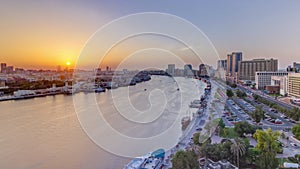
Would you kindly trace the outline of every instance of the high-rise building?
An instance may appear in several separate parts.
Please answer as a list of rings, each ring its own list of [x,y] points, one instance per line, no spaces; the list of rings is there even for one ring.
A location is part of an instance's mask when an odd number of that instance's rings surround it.
[[[174,76],[175,74],[175,64],[168,64],[168,69],[166,71],[169,75]]]
[[[0,65],[1,69],[1,73],[6,73],[6,65],[7,67],[6,63],[1,63],[1,67]]]
[[[300,63],[293,62],[295,63],[293,63],[293,67],[295,71],[295,72],[299,73],[300,71]]]
[[[288,95],[293,97],[300,98],[300,73],[290,73],[288,76]]]
[[[241,60],[242,62],[242,53],[240,52],[233,52],[232,55],[232,61],[233,59],[232,66],[232,70],[233,68],[232,73],[233,74],[238,72],[238,64]]]
[[[238,71],[238,65],[239,61],[242,61],[242,52],[233,52],[232,54],[228,54],[227,57],[227,71],[228,75],[233,76],[235,76]]]
[[[221,70],[227,70],[227,60],[218,60],[217,65],[217,69],[219,70],[223,69]]]
[[[238,67],[238,79],[241,80],[245,81],[248,80],[254,81],[255,79],[256,72],[262,72],[267,71],[274,72],[278,71],[278,60],[271,58],[273,59],[255,59],[248,61],[240,61]]]
[[[256,72],[255,74],[255,78],[256,88],[260,90],[264,90],[266,86],[271,85],[271,82],[272,76],[287,76],[288,74],[288,72],[282,71],[270,72],[265,71],[261,72]]]
[[[226,71],[229,76],[232,71],[232,54],[227,54],[227,71]]]
[[[199,67],[199,76],[202,77],[208,76],[208,74],[207,69],[205,64],[200,64]]]
[[[184,65],[184,76],[193,76],[192,65],[191,64],[188,64]]]

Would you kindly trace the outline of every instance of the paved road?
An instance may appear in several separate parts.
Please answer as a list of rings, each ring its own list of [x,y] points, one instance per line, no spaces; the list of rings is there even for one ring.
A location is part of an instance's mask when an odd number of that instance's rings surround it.
[[[256,94],[268,100],[269,101],[274,102],[274,103],[279,105],[285,108],[290,110],[294,108],[299,108],[298,106],[291,104],[290,104],[283,102],[280,101],[275,99],[275,98],[268,95],[258,90],[254,90],[244,86],[240,85],[238,85],[237,88],[245,92],[252,93]]]

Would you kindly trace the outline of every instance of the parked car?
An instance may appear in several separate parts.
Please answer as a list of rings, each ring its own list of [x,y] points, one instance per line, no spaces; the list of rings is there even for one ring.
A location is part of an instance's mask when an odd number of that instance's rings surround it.
[[[291,146],[296,147],[298,147],[298,145],[292,142],[291,143],[290,142]]]

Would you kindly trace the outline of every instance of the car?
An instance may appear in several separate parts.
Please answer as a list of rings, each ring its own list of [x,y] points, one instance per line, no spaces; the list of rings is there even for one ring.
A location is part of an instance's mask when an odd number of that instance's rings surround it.
[[[198,131],[202,131],[202,128],[200,127],[195,129]]]
[[[274,125],[275,124],[282,124],[282,122],[280,121],[275,121]]]
[[[268,110],[274,113],[278,113],[279,112],[275,109],[271,108]]]
[[[292,142],[291,143],[290,142],[291,146],[296,147],[298,147],[298,145]]]
[[[233,121],[233,119],[231,118],[229,118],[228,121]]]

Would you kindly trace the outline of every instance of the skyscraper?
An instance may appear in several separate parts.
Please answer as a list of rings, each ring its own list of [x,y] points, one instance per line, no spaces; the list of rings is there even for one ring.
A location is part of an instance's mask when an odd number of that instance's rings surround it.
[[[233,52],[232,54],[228,54],[227,57],[227,71],[228,75],[232,76],[236,76],[235,75],[238,71],[238,65],[239,61],[242,61],[242,52]]]
[[[228,75],[231,74],[232,70],[232,54],[227,54],[227,73]]]
[[[1,69],[1,73],[5,73],[6,71],[6,65],[7,67],[6,63],[1,63],[1,67],[0,65]]]
[[[267,71],[274,72],[278,71],[278,60],[274,59],[270,58],[272,59],[255,59],[248,61],[243,61],[239,62],[238,69],[238,79],[241,80],[249,80],[254,81],[255,79],[255,72],[263,71]]]
[[[207,68],[206,68],[205,64],[200,64],[199,67],[199,73],[200,77],[203,77],[208,76]]]
[[[218,60],[217,65],[217,69],[220,70],[220,69],[227,70],[227,60]]]
[[[191,64],[188,64],[184,65],[184,76],[193,76],[192,65]]]
[[[175,74],[175,64],[168,64],[168,66],[167,73],[172,76],[176,75]]]
[[[232,74],[239,72],[238,71],[238,65],[239,61],[242,61],[242,53],[240,52],[233,52],[232,55],[232,61],[233,59],[232,63],[232,67],[233,71],[232,69]]]

